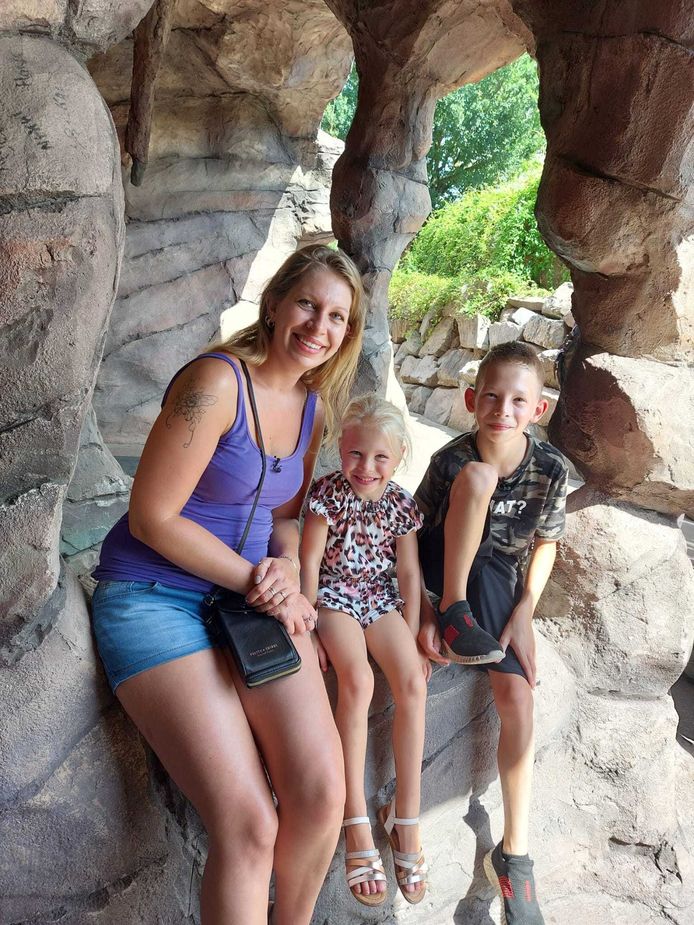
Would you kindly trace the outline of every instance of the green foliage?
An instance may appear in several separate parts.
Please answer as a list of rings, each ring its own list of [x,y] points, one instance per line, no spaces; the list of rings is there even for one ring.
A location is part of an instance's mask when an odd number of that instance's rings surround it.
[[[449,204],[431,216],[414,241],[402,261],[407,269],[442,276],[498,276],[507,273],[544,287],[552,287],[567,277],[566,272],[554,254],[547,248],[539,234],[534,215],[534,208],[542,166],[535,164],[519,177],[495,187],[469,191],[458,202]]]
[[[389,288],[389,315],[394,318],[406,319],[410,331],[418,326],[424,316],[430,309],[434,309],[437,319],[445,306],[452,303],[457,305],[460,299],[460,283],[458,279],[396,269],[392,276]]]
[[[434,209],[457,199],[468,190],[494,184],[514,176],[529,159],[544,153],[545,139],[540,124],[537,103],[539,85],[535,61],[526,54],[510,64],[490,74],[477,83],[464,86],[438,101],[435,112],[432,145],[427,157],[429,184]]]
[[[434,323],[440,318],[443,308],[448,306],[454,313],[482,314],[496,321],[510,295],[519,293],[536,295],[545,294],[545,290],[511,272],[498,272],[485,275],[461,275],[457,277],[444,277],[410,270],[400,265],[393,273],[389,289],[389,317],[406,319],[408,331],[414,331],[430,309],[434,309]]]
[[[330,134],[344,140],[346,137],[352,122],[357,103],[358,87],[358,77],[354,63],[353,63],[345,85],[340,94],[326,106],[320,128]]]

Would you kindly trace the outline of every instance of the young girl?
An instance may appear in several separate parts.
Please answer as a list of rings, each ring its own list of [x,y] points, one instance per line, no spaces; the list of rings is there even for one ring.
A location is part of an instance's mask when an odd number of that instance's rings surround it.
[[[375,848],[366,809],[364,779],[369,707],[375,682],[367,658],[371,654],[386,676],[394,698],[393,748],[397,780],[397,796],[377,814],[390,839],[398,883],[407,902],[420,903],[426,892],[426,868],[419,838],[420,777],[424,737],[425,705],[429,664],[415,645],[419,622],[420,579],[416,532],[422,521],[412,496],[390,480],[406,451],[408,440],[402,413],[390,403],[370,395],[353,400],[344,414],[339,442],[342,469],[316,481],[309,495],[301,546],[301,590],[318,611],[319,655],[324,671],[329,658],[336,670],[338,686],[336,721],[342,742],[346,776],[345,826],[347,881],[356,900],[368,906],[379,905],[386,900],[386,879],[379,853]],[[397,566],[397,586],[391,576],[392,564]]]

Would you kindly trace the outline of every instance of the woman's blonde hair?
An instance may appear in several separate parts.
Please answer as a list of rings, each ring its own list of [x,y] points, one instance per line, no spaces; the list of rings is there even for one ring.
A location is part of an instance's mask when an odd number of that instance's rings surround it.
[[[304,275],[313,270],[329,271],[341,277],[353,291],[348,320],[349,328],[338,351],[321,366],[306,372],[301,378],[307,388],[320,394],[324,404],[327,436],[334,439],[336,425],[348,400],[350,390],[357,368],[365,319],[365,299],[360,273],[353,261],[343,251],[318,244],[304,247],[288,257],[265,286],[260,301],[258,320],[235,333],[225,341],[218,342],[207,348],[206,352],[217,350],[226,351],[252,365],[262,364],[267,357],[273,330],[268,323],[271,307],[283,298]]]
[[[340,423],[339,434],[340,438],[346,427],[357,425],[372,425],[378,428],[388,436],[393,447],[402,450],[402,459],[406,461],[411,455],[411,441],[402,411],[391,402],[373,395],[364,395],[354,398],[348,405]]]

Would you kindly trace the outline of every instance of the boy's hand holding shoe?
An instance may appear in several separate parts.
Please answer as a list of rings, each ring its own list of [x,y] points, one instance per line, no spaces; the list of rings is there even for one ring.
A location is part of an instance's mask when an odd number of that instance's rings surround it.
[[[427,595],[423,592],[420,610],[420,627],[417,640],[420,649],[428,659],[444,666],[448,666],[451,662],[441,654],[441,639],[438,624],[435,613]]]

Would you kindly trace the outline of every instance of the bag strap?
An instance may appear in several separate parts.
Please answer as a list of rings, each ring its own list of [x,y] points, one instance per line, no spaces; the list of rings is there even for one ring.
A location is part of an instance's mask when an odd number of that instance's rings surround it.
[[[261,457],[261,474],[251,510],[242,535],[237,547],[236,552],[240,555],[244,547],[253,519],[259,500],[266,473],[267,465],[264,444],[251,378],[246,364],[243,360],[239,360],[245,377],[256,433],[256,439]]]

